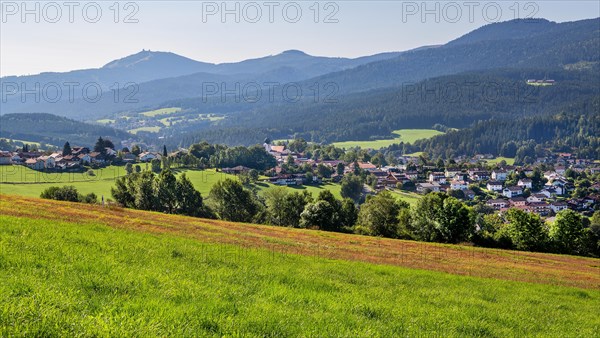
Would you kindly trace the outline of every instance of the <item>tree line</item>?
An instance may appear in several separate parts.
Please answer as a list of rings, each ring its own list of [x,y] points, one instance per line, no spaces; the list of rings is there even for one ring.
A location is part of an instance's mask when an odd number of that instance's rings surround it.
[[[308,192],[292,192],[284,187],[269,188],[262,196],[245,186],[238,180],[227,178],[218,182],[211,189],[205,200],[183,173],[178,179],[167,169],[158,174],[146,171],[119,178],[112,192],[114,199],[123,206],[131,208],[200,217],[214,218],[228,221],[252,223],[350,233],[393,238],[442,243],[457,243],[470,242],[480,246],[532,251],[552,252],[600,256],[600,211],[590,219],[570,210],[566,210],[559,213],[554,223],[547,225],[538,215],[515,209],[501,215],[483,206],[470,207],[458,199],[443,193],[430,193],[421,198],[413,208],[406,202],[397,200],[390,191],[383,191],[376,195],[369,195],[361,206],[350,198],[337,199],[329,190],[323,190],[315,197]]]

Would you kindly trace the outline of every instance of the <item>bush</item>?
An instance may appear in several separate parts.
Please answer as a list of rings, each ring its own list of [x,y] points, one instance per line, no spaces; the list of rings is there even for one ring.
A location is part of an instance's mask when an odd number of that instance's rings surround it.
[[[90,193],[82,197],[81,201],[84,203],[95,204],[98,202],[97,195],[94,193]]]
[[[77,190],[74,186],[67,186],[59,187],[53,186],[44,190],[40,195],[41,198],[57,200],[64,201],[77,202],[81,201],[81,196]]]

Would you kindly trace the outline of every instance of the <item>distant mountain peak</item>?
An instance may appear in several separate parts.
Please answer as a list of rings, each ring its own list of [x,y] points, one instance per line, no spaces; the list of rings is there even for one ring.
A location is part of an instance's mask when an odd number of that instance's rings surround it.
[[[281,55],[285,55],[300,56],[309,56],[309,55],[302,51],[298,50],[287,50],[283,52],[282,51]]]
[[[465,44],[483,41],[501,40],[525,38],[531,37],[538,34],[546,33],[548,29],[559,24],[555,22],[540,18],[529,18],[525,19],[515,19],[502,22],[492,23],[485,25],[466,34],[448,43],[447,45],[454,45]]]
[[[143,62],[147,62],[156,59],[160,58],[165,59],[183,59],[190,60],[186,58],[170,52],[164,52],[147,50],[143,49],[143,50],[139,52],[125,57],[120,59],[114,60],[103,66],[102,68],[124,68],[131,67]]]

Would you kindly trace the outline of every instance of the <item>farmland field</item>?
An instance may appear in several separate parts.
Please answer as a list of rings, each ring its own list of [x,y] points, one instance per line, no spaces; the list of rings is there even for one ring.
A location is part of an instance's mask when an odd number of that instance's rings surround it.
[[[114,123],[117,121],[114,119],[100,119],[95,121],[97,122],[95,123],[103,124],[107,124]]]
[[[181,111],[181,108],[173,107],[171,108],[164,108],[146,112],[141,113],[139,114],[145,116],[150,117],[155,117],[161,115],[166,115],[175,113]]]
[[[35,145],[36,147],[40,147],[41,144],[38,142],[29,141],[25,140],[13,139],[6,139],[13,142],[22,144]]]
[[[136,134],[141,131],[154,133],[158,133],[160,131],[161,127],[159,126],[152,126],[148,127],[141,127],[129,130],[127,131],[133,134]]]
[[[489,160],[485,160],[488,164],[493,165],[497,164],[504,160],[508,165],[513,165],[515,160],[514,158],[502,157],[497,157],[497,158]]]
[[[599,259],[420,243],[326,232],[214,221],[130,210],[0,195],[0,335],[49,336],[354,336],[553,336],[591,337],[596,335],[600,322],[597,312],[600,299]]]
[[[442,132],[431,129],[401,129],[393,132],[396,137],[392,139],[365,141],[349,141],[332,143],[337,147],[349,149],[348,148],[360,147],[364,149],[370,148],[377,150],[381,148],[387,147],[392,144],[401,142],[408,143],[413,143],[417,140],[430,138],[434,136],[443,134]]]

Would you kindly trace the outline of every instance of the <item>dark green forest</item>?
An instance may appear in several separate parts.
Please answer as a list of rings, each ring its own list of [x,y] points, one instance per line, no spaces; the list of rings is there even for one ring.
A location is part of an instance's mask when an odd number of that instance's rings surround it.
[[[24,140],[31,142],[41,142],[52,145],[61,146],[68,141],[75,145],[89,146],[94,144],[99,136],[110,138],[117,144],[122,140],[130,138],[130,134],[126,132],[103,126],[85,123],[49,114],[41,113],[35,113],[31,114],[12,114],[0,115],[0,138]]]

